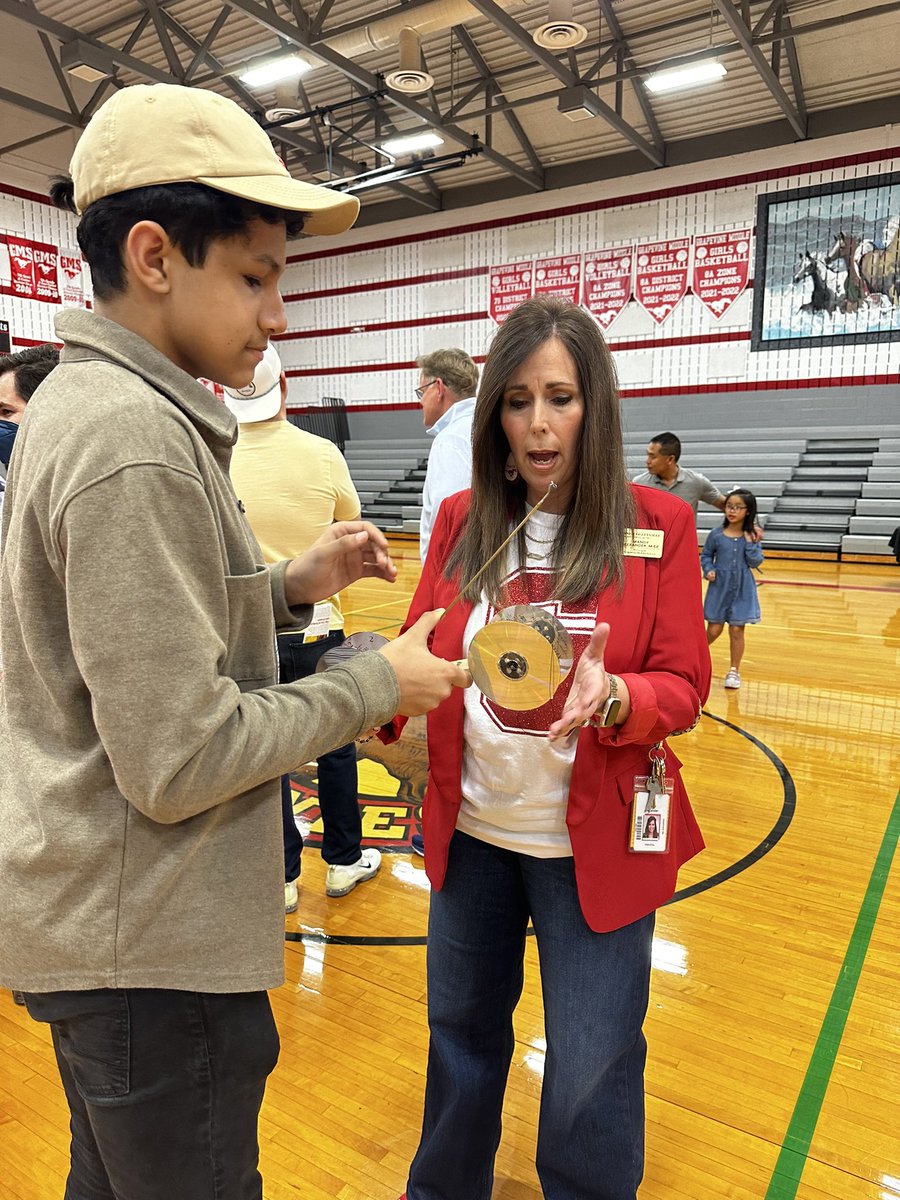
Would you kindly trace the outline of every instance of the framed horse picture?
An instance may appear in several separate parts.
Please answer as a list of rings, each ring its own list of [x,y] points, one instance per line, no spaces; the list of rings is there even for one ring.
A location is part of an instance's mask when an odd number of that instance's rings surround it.
[[[758,197],[756,256],[751,349],[756,351],[810,345],[888,340],[900,337],[900,172],[841,181],[790,191],[762,194]]]

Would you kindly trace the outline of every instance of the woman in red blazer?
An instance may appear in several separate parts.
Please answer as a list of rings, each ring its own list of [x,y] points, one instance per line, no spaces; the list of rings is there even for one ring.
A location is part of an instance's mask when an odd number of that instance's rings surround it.
[[[443,502],[407,623],[450,602],[536,502],[551,493],[509,547],[435,627],[433,654],[461,660],[478,630],[507,605],[531,604],[551,612],[571,636],[575,665],[552,699],[536,709],[512,712],[473,688],[458,691],[428,716],[429,776],[423,811],[427,870],[432,886],[427,963],[430,1040],[424,1121],[407,1188],[408,1200],[490,1200],[504,1091],[514,1043],[512,1016],[522,988],[526,928],[533,923],[540,960],[547,1045],[536,1166],[546,1200],[634,1200],[643,1170],[643,1073],[646,1045],[641,1028],[647,1005],[654,912],[674,891],[678,867],[704,846],[666,737],[694,726],[709,687],[710,665],[701,608],[697,543],[692,510],[682,500],[626,482],[614,366],[597,325],[578,307],[539,297],[515,309],[495,337],[484,368],[473,425],[473,488]],[[649,837],[650,852],[630,851],[635,777],[648,775],[650,750],[663,742],[667,776],[673,780],[665,852]]]

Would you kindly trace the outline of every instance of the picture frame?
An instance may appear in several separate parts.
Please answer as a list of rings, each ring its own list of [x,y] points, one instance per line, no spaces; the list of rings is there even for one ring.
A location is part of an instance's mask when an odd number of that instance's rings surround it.
[[[900,337],[900,171],[757,196],[756,248],[751,349],[756,351],[892,340]]]

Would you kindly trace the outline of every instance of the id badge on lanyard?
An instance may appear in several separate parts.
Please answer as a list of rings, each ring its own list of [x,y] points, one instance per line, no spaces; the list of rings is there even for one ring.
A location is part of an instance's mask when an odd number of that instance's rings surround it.
[[[650,774],[635,776],[628,852],[637,853],[667,853],[669,848],[671,802],[674,789],[674,779],[665,775],[665,758],[661,741],[650,750]]]

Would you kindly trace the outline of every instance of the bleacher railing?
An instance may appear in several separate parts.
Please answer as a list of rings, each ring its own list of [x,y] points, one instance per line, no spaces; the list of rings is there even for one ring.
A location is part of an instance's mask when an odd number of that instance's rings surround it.
[[[323,397],[321,403],[289,410],[286,415],[289,421],[300,428],[331,441],[343,452],[349,437],[349,427],[345,401],[339,398]]]

